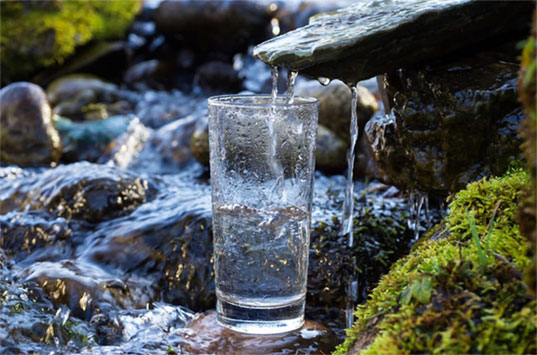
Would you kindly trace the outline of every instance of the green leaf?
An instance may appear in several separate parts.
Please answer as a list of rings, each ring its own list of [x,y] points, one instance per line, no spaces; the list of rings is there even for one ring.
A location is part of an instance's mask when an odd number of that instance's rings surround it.
[[[480,261],[480,265],[483,267],[487,264],[487,260],[485,256],[480,243],[480,239],[476,229],[476,225],[475,221],[470,215],[467,209],[466,211],[466,218],[469,225],[473,240],[477,248],[478,256]]]
[[[419,302],[424,304],[429,302],[431,297],[432,287],[432,282],[430,277],[422,277],[421,279],[414,281],[410,287],[411,292],[414,299],[415,299]]]

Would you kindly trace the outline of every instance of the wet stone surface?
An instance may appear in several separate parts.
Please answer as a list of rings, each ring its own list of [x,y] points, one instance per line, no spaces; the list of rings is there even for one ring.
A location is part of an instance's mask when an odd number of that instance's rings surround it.
[[[519,156],[521,140],[517,131],[524,114],[519,103],[516,84],[518,69],[515,55],[510,54],[515,48],[515,43],[509,42],[502,46],[461,59],[432,64],[426,68],[400,70],[387,76],[385,83],[388,96],[393,109],[388,116],[377,115],[367,125],[366,132],[385,180],[398,186],[425,191],[433,191],[443,194],[457,191],[470,182],[489,175],[501,175],[512,160]]]
[[[497,37],[504,37],[514,33],[526,34],[529,28],[531,12],[533,5],[529,2],[487,2],[467,0],[394,0],[377,0],[368,2],[360,2],[346,8],[312,17],[308,25],[262,43],[254,48],[254,56],[271,65],[279,65],[300,71],[315,78],[322,77],[341,80],[347,83],[354,83],[402,67],[406,67],[462,50],[468,49]]]

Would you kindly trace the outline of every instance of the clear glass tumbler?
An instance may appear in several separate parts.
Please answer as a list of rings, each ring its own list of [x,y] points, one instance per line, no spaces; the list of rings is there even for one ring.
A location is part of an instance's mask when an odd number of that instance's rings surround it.
[[[296,329],[303,325],[305,303],[315,157],[314,153],[318,118],[318,101],[312,98],[294,97],[292,101],[282,95],[274,100],[268,95],[211,96],[208,101],[209,111],[210,166],[211,174],[214,247],[217,305],[217,320],[223,326],[240,332],[256,334],[268,334],[284,332]]]

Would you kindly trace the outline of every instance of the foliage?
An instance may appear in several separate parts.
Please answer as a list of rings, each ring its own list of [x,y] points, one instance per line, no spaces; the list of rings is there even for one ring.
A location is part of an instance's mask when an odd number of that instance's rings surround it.
[[[66,0],[64,1],[5,1],[0,3],[0,9],[2,16],[0,36],[1,62],[3,80],[13,80],[30,75],[37,69],[55,64],[60,64],[70,55],[74,53],[75,47],[82,45],[92,40],[102,40],[120,37],[130,24],[134,15],[140,8],[140,0],[121,0],[109,1],[87,0]]]
[[[526,294],[527,289],[521,278],[520,270],[529,264],[526,243],[520,233],[515,219],[518,204],[528,183],[529,176],[523,169],[509,171],[504,177],[487,179],[470,184],[450,201],[450,213],[442,223],[414,247],[409,255],[397,261],[374,289],[367,303],[358,307],[356,312],[357,320],[346,341],[335,351],[340,354],[348,352],[356,341],[364,354],[393,353],[534,353],[537,349],[535,334],[537,330],[536,302]],[[363,338],[373,339],[364,343]]]

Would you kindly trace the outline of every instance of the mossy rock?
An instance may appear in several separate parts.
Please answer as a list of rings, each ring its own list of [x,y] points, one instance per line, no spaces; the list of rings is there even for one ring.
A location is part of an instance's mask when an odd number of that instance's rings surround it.
[[[518,205],[529,182],[529,175],[524,170],[513,170],[500,178],[485,179],[470,184],[450,201],[450,212],[444,221],[413,247],[410,254],[396,262],[371,293],[367,303],[358,307],[356,312],[357,320],[346,341],[338,347],[336,353],[358,352],[362,354],[403,353],[535,353],[537,349],[535,334],[537,330],[536,301],[529,297],[520,271],[529,265],[530,261],[526,254],[528,248],[516,222]]]
[[[95,0],[85,1],[19,1],[0,2],[0,10],[2,14],[0,42],[1,54],[1,68],[3,75],[2,82],[5,83],[27,77],[40,68],[62,63],[69,56],[74,53],[76,47],[84,44],[92,40],[102,40],[121,37],[140,8],[141,2],[136,0],[99,1]]]

